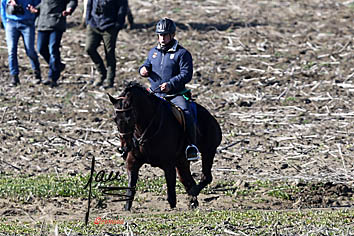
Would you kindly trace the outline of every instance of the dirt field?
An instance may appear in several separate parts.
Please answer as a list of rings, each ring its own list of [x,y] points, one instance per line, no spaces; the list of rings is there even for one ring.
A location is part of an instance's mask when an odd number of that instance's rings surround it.
[[[214,181],[208,191],[199,196],[200,209],[281,209],[354,207],[354,48],[353,39],[354,1],[317,0],[291,1],[222,0],[174,1],[143,1],[131,0],[130,4],[136,23],[135,29],[123,29],[119,34],[117,44],[117,65],[116,88],[108,91],[94,88],[88,83],[96,77],[93,64],[84,51],[85,31],[79,27],[82,4],[76,11],[73,17],[68,18],[70,27],[63,37],[61,54],[66,67],[58,87],[53,89],[43,85],[35,86],[29,80],[32,73],[21,41],[19,48],[21,87],[9,88],[9,74],[4,30],[0,31],[0,168],[1,174],[28,175],[55,174],[62,175],[89,174],[91,154],[98,159],[98,169],[117,170],[124,174],[123,161],[117,152],[117,130],[112,120],[114,114],[105,92],[115,95],[120,93],[127,81],[136,80],[144,84],[148,81],[139,77],[137,70],[156,41],[153,24],[162,16],[167,16],[177,21],[177,39],[192,53],[194,60],[194,78],[190,85],[197,102],[208,108],[221,124],[224,138],[215,159],[213,170]],[[34,199],[30,205],[5,199],[0,199],[0,214],[18,219],[27,219],[29,215],[37,220],[82,219],[85,213],[86,201],[71,199]],[[169,207],[164,197],[138,191],[133,212],[149,213],[163,211]],[[254,189],[254,181],[274,183],[284,186],[294,186],[301,191],[288,193],[287,199],[271,196],[259,185]],[[162,170],[145,165],[140,172],[140,178],[163,176]],[[115,203],[107,210],[94,210],[93,215],[120,211],[123,203]],[[188,209],[185,194],[178,197],[177,209]],[[201,162],[192,163],[193,174],[197,179],[200,174]],[[49,67],[41,59],[44,78]],[[236,193],[252,190],[253,194],[242,196]],[[229,187],[222,182],[234,184]]]

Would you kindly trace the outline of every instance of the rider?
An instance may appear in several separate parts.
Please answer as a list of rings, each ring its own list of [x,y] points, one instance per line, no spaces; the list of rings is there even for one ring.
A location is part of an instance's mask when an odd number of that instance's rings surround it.
[[[173,95],[171,102],[178,106],[184,111],[186,122],[186,126],[189,137],[190,145],[187,146],[186,151],[186,156],[188,160],[199,160],[198,149],[194,144],[196,144],[196,125],[192,115],[190,102],[183,96],[187,91],[184,85],[192,80],[193,68],[192,56],[186,49],[181,46],[175,38],[176,25],[171,19],[163,18],[157,23],[155,32],[158,36],[158,42],[157,46],[151,49],[145,62],[139,69],[140,76],[147,77],[151,85],[150,89],[158,96],[163,97],[167,95]]]

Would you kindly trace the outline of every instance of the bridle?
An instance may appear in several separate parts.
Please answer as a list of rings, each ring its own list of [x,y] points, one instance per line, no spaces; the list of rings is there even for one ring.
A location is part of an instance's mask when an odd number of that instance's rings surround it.
[[[124,106],[124,102],[130,99],[124,95],[115,99],[117,100],[121,100],[122,108],[115,108],[116,116],[117,120],[117,114],[127,112],[132,110],[132,117],[126,117],[127,120],[131,120],[135,124],[129,124],[127,125],[134,128],[132,130],[128,130],[123,132],[122,127],[119,127],[119,122],[116,121],[120,139],[124,141],[127,145],[119,150],[126,153],[132,150],[132,148],[137,148],[139,144],[141,147],[152,138],[158,134],[162,127],[164,116],[164,112],[161,112],[162,102],[158,105],[158,109],[155,111],[154,115],[148,124],[143,131],[139,132],[140,134],[138,138],[135,133],[136,129],[136,115],[131,104],[127,107],[123,108]],[[148,131],[151,129],[152,125],[157,118],[160,113],[160,119],[158,127],[154,133],[148,137],[147,136]],[[133,147],[130,146],[129,143],[132,143]],[[129,139],[131,140],[126,140]]]
[[[126,159],[127,155],[128,152],[132,150],[132,146],[134,147],[136,146],[134,140],[135,124],[129,124],[130,119],[131,120],[136,118],[135,117],[132,105],[123,101],[128,101],[128,97],[121,96],[116,99],[117,100],[117,104],[121,104],[121,108],[116,108],[118,107],[114,106],[115,114],[115,118],[114,120],[116,124],[117,125],[119,138],[121,142],[121,146],[119,147],[118,148],[118,152],[123,155],[122,156],[124,160]],[[132,111],[133,117],[128,118],[126,114],[124,114],[124,118],[122,119],[122,116],[117,114],[119,114],[124,113],[129,111]],[[127,127],[134,127],[130,130],[124,130],[124,124]],[[124,108],[125,104],[129,104],[129,106]],[[122,122],[123,119],[126,121],[123,125]],[[132,145],[131,145],[129,141],[131,141]]]
[[[122,108],[117,108],[115,107],[116,118],[117,118],[117,114],[122,113],[133,110],[133,108],[131,104],[129,104],[129,107],[123,108],[124,106],[124,102],[122,101],[126,101],[130,98],[126,97],[119,97],[118,96],[117,101],[121,100]],[[129,135],[133,134],[135,130],[135,128],[131,130],[123,131],[122,126],[121,128],[118,122],[117,123],[116,121],[120,139],[121,138],[124,138]],[[135,120],[135,115],[133,115],[133,117],[126,118],[127,124],[129,120]],[[135,124],[130,124],[131,127],[135,127]],[[133,111],[132,115],[134,113]],[[128,125],[129,127],[129,124]]]

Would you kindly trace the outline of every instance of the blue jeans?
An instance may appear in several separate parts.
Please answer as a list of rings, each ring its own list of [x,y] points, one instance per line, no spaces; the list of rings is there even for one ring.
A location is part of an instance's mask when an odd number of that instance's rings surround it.
[[[62,40],[63,31],[57,31],[53,30],[51,31],[38,31],[37,47],[40,54],[49,65],[49,67],[48,78],[49,78],[56,81],[59,79],[62,65],[61,61],[60,52],[61,38]]]
[[[13,76],[18,75],[19,71],[17,53],[18,42],[20,37],[22,36],[25,48],[26,53],[30,60],[31,66],[33,70],[38,71],[40,70],[40,66],[37,53],[34,46],[35,42],[35,27],[33,21],[18,21],[8,20],[6,23],[6,39],[8,50],[8,57],[10,73]]]

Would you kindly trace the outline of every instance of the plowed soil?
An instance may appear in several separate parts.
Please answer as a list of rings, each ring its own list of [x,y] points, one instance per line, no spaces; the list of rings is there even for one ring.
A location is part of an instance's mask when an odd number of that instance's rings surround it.
[[[213,168],[214,180],[208,190],[199,195],[200,209],[281,209],[354,207],[354,50],[353,37],[354,1],[310,0],[301,1],[211,0],[187,1],[183,0],[149,1],[129,1],[136,25],[131,29],[127,28],[120,31],[117,43],[117,71],[115,88],[108,90],[94,88],[90,83],[97,76],[92,62],[85,52],[85,30],[80,27],[82,2],[72,17],[68,17],[69,27],[63,36],[61,52],[66,68],[56,88],[31,84],[31,69],[21,41],[19,48],[21,86],[10,88],[6,43],[4,29],[0,31],[0,169],[3,174],[29,175],[52,174],[64,175],[89,174],[91,154],[98,159],[98,169],[117,170],[124,174],[124,162],[117,152],[119,142],[113,118],[114,113],[106,93],[118,95],[129,81],[135,80],[145,85],[147,81],[139,77],[137,70],[145,58],[149,49],[155,45],[154,25],[159,18],[167,16],[177,21],[177,40],[192,53],[194,60],[194,77],[189,86],[196,101],[206,107],[220,123],[223,133],[223,140],[216,156]],[[82,219],[86,209],[86,201],[75,199],[34,199],[29,205],[5,199],[0,200],[0,214],[14,218],[57,219]],[[169,210],[166,198],[139,190],[132,211],[145,213]],[[162,170],[145,165],[140,172],[140,178],[163,176]],[[124,203],[114,203],[107,209],[95,209],[93,215],[120,211]],[[269,193],[269,188],[255,185],[256,181],[284,187],[279,190],[284,196]],[[177,209],[188,209],[186,195],[178,194]],[[196,180],[200,175],[201,161],[191,164]],[[41,58],[42,76],[46,77],[48,67]]]

